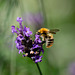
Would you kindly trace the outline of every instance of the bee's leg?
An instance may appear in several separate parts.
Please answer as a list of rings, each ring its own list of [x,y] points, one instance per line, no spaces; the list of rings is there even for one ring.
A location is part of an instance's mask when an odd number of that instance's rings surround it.
[[[47,43],[45,42],[47,41],[42,41],[42,43],[41,44]]]

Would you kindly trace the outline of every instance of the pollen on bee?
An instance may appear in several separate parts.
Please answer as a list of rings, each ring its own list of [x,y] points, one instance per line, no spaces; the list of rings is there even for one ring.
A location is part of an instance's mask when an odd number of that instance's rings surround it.
[[[50,31],[46,28],[40,28],[42,29],[38,30],[38,32],[43,33],[43,32],[47,32]]]

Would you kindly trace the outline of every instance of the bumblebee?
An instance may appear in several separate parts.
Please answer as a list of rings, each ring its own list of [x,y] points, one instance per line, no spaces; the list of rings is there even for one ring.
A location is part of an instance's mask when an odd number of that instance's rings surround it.
[[[43,43],[47,42],[46,43],[46,47],[49,48],[52,46],[54,41],[53,34],[57,34],[55,33],[59,31],[59,29],[52,29],[50,30],[46,28],[42,28],[40,29],[35,33],[41,36],[39,37],[42,37]]]

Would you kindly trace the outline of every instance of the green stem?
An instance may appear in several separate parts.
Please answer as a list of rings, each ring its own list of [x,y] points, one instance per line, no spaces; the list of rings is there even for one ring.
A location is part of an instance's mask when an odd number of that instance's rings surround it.
[[[36,63],[37,67],[39,71],[40,75],[42,75],[42,72],[41,71],[38,63]]]

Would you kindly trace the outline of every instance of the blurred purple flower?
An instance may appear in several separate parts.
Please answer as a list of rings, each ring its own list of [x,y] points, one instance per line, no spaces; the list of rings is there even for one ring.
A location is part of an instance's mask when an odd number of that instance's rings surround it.
[[[41,13],[37,13],[33,14],[34,13],[28,13],[24,15],[23,14],[23,19],[26,24],[28,25],[32,25],[38,29],[42,27],[44,23],[44,18],[42,14]]]
[[[18,23],[19,21],[19,28],[16,28],[15,30],[15,26],[11,26],[12,33],[16,33],[17,35],[16,42],[15,40],[16,46],[16,47],[19,51],[19,55],[21,53],[23,53],[24,58],[26,56],[32,59],[35,63],[43,61],[41,60],[42,56],[40,56],[41,51],[43,54],[44,52],[44,51],[42,47],[42,45],[43,45],[39,35],[36,34],[35,36],[35,40],[32,40],[31,36],[29,36],[33,34],[32,33],[30,30],[31,29],[25,26],[24,27],[23,29],[22,22],[23,21],[21,17],[20,19],[18,16],[17,21]]]
[[[73,63],[70,63],[68,69],[69,75],[75,75],[75,62],[71,62]]]

